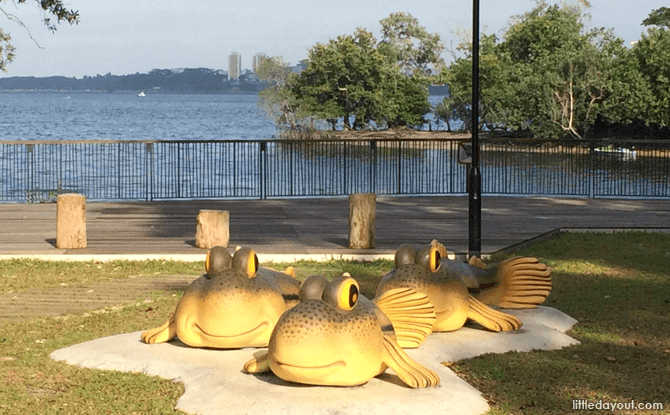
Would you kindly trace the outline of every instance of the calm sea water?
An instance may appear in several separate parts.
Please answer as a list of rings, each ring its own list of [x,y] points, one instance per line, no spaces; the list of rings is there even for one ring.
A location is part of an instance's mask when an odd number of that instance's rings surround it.
[[[257,104],[258,95],[240,95],[154,94],[149,93],[143,98],[133,93],[31,92],[0,92],[0,141],[53,140],[240,140],[271,139],[275,133],[274,123]],[[431,96],[430,101],[434,104],[441,101],[442,97]]]
[[[139,97],[135,94],[107,93],[59,93],[37,92],[0,93],[0,139],[4,141],[15,140],[193,140],[270,139],[275,132],[274,124],[257,105],[257,95],[233,95],[153,94],[149,93],[144,97]]]
[[[435,147],[427,141],[425,147],[397,148],[383,145],[372,153],[371,146],[325,144],[323,148],[313,144],[276,142],[264,145],[252,142],[225,142],[233,140],[270,140],[275,134],[274,124],[257,105],[257,95],[178,95],[158,94],[139,97],[135,94],[18,92],[0,93],[0,201],[43,201],[62,191],[80,192],[92,200],[245,197],[327,196],[361,192],[374,192],[380,194],[464,194],[466,167],[457,163],[457,147]],[[481,164],[483,192],[491,194],[536,194],[597,196],[668,197],[670,190],[670,165],[667,158],[642,156],[627,161],[605,153],[600,155],[541,152],[488,152],[483,153]],[[175,140],[180,142],[149,145],[135,144],[28,145],[37,141],[87,140]],[[191,143],[195,140],[223,140],[217,143]],[[431,103],[436,105],[443,97],[431,96]],[[9,145],[5,141],[22,141],[27,144]]]

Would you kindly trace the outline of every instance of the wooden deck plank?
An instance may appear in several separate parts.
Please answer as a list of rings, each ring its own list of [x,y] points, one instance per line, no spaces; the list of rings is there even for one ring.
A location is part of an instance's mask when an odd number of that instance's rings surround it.
[[[56,212],[55,204],[24,205],[0,204],[0,254],[23,253],[82,253],[93,252],[113,254],[136,253],[193,253],[204,252],[192,245],[195,236],[196,216],[200,209],[230,210],[231,245],[252,245],[261,253],[284,252],[293,249],[299,252],[347,253],[348,223],[348,202],[346,198],[320,199],[123,202],[87,202],[87,225],[88,249],[60,251],[54,247]],[[639,200],[491,197],[482,199],[482,252],[490,252],[562,227],[597,228],[655,228],[670,227],[670,202],[662,200]],[[377,197],[376,248],[370,253],[391,253],[402,243],[428,243],[433,238],[450,242],[450,249],[466,253],[468,242],[468,201],[466,197]]]

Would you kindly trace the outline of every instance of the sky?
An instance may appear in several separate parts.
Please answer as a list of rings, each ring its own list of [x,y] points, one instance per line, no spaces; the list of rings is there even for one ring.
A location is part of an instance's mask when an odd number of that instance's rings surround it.
[[[380,20],[395,12],[410,12],[430,33],[439,33],[445,46],[457,45],[458,37],[453,33],[460,27],[472,27],[472,2],[465,1],[411,0],[340,0],[336,2],[319,0],[249,0],[236,2],[216,0],[65,0],[67,7],[80,11],[80,24],[71,26],[63,22],[53,35],[43,24],[37,4],[33,1],[18,5],[14,0],[0,0],[0,7],[21,19],[27,28],[8,20],[0,12],[0,27],[11,34],[16,51],[15,59],[0,76],[52,76],[81,77],[109,73],[120,75],[148,72],[153,69],[195,68],[199,67],[228,70],[228,57],[233,51],[242,54],[242,68],[251,68],[253,54],[264,53],[269,56],[280,56],[292,65],[307,57],[309,48],[317,43],[326,43],[340,35],[352,34],[357,27],[364,27],[380,38]],[[616,35],[624,39],[626,45],[639,38],[646,29],[640,22],[653,10],[667,5],[665,0],[590,0],[591,6],[587,11],[592,17],[586,21],[587,28],[600,27],[613,28]],[[530,11],[536,3],[531,0],[480,0],[480,28],[501,36],[511,16]],[[443,56],[448,63],[451,56],[445,52]]]

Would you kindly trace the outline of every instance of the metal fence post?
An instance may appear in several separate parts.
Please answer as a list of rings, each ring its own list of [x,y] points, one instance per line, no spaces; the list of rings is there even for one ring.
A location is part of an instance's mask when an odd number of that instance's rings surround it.
[[[266,141],[260,141],[259,152],[259,163],[260,195],[260,199],[266,199],[266,191],[265,187],[266,183],[265,170],[265,157],[264,157],[266,149]]]
[[[34,145],[30,144],[26,144],[26,161],[27,167],[26,196],[28,203],[32,203],[34,198],[34,171],[35,167],[34,158]]]
[[[402,180],[402,158],[401,154],[402,148],[402,142],[398,141],[398,147],[397,164],[397,168],[398,172],[397,177],[397,192],[398,194],[402,194],[402,186],[401,188]]]
[[[370,193],[376,193],[376,167],[377,159],[376,155],[377,141],[372,139],[370,142],[370,183],[371,187],[370,189]]]
[[[149,201],[153,200],[152,195],[153,191],[152,187],[153,183],[153,143],[145,143],[145,165],[146,185],[145,189],[146,195],[146,200]]]

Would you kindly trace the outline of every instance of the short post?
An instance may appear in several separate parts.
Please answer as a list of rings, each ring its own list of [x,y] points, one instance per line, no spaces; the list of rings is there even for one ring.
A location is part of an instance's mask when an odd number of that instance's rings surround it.
[[[229,231],[229,211],[217,210],[200,210],[197,216],[197,223],[195,241],[195,246],[199,248],[204,248],[208,249],[217,246],[227,247],[229,243],[230,232]]]
[[[86,224],[86,196],[78,194],[69,193],[57,195],[57,202],[56,247],[60,249],[75,249],[87,247]]]
[[[375,233],[376,193],[371,194],[349,194],[349,249],[374,249]]]

